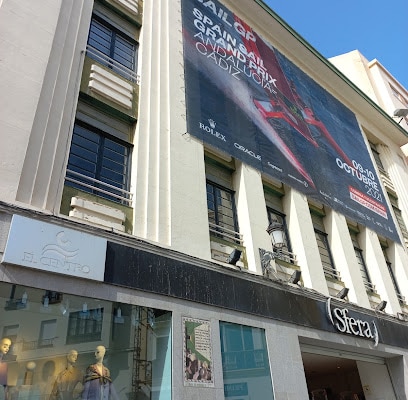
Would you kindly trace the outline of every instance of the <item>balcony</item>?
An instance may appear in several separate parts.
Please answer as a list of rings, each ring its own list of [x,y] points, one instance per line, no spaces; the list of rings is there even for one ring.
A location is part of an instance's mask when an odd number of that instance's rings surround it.
[[[239,249],[242,253],[240,260],[235,264],[240,268],[248,268],[247,264],[245,248],[243,245],[243,240],[242,235],[238,232],[230,230],[220,225],[209,222],[210,239],[211,253],[211,258],[222,263],[226,263],[231,253],[234,249]]]
[[[80,95],[91,103],[95,103],[104,109],[119,112],[131,122],[136,121],[137,117],[139,90],[139,76],[133,71],[129,69],[89,45],[87,46],[80,88]]]
[[[133,202],[133,194],[130,192],[76,172],[67,169],[66,180],[67,184],[64,187],[60,212],[65,215],[105,228],[107,227],[119,231],[132,233],[133,210],[132,206]]]

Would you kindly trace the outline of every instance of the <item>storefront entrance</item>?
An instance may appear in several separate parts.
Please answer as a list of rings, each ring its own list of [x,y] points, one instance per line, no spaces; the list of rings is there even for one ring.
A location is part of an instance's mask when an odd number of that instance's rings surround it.
[[[302,357],[306,380],[310,399],[315,400],[367,400],[380,398],[395,399],[394,390],[386,364],[386,359],[371,355],[355,353],[355,352],[323,348],[316,346],[302,345]]]
[[[356,362],[355,360],[309,353],[302,352],[302,356],[310,399],[317,400],[360,400],[365,399],[364,392],[361,382]]]

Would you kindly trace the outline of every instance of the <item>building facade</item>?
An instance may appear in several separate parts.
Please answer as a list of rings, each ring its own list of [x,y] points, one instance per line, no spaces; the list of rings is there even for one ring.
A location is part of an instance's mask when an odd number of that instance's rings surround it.
[[[408,389],[408,304],[407,162],[401,147],[408,143],[407,128],[387,113],[388,107],[366,95],[310,46],[260,0],[231,1],[175,0],[41,0],[41,6],[17,0],[0,1],[1,92],[0,123],[0,335],[0,398],[9,399],[193,399],[407,399]]]

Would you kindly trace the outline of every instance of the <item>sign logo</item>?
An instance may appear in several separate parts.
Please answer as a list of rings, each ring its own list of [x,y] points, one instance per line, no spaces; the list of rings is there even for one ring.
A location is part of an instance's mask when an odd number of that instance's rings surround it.
[[[208,125],[204,123],[200,122],[199,124],[199,128],[206,133],[214,136],[218,139],[224,142],[227,142],[225,135],[222,134],[215,129],[217,124],[211,117],[209,120],[208,118]]]
[[[379,341],[378,329],[374,321],[369,322],[354,318],[348,315],[350,311],[346,308],[331,308],[331,298],[328,298],[326,305],[326,309],[327,315],[329,319],[332,324],[339,332],[374,340],[374,346],[377,346]]]
[[[57,225],[27,218],[14,214],[2,262],[38,269],[49,272],[57,273],[101,281],[104,279],[104,274],[107,240],[96,236]]]

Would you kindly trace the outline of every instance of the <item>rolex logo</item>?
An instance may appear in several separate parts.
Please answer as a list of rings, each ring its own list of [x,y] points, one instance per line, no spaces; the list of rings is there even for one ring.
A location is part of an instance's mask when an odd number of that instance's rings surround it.
[[[210,127],[214,129],[216,126],[216,122],[212,119],[207,120],[209,121]]]

